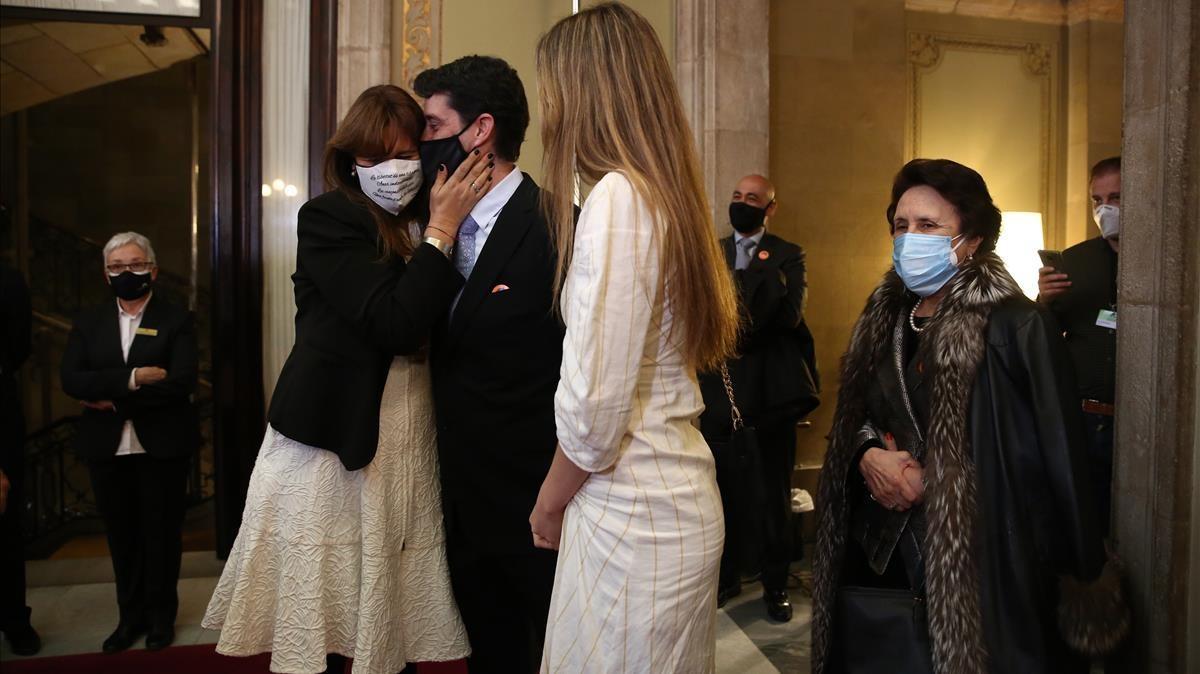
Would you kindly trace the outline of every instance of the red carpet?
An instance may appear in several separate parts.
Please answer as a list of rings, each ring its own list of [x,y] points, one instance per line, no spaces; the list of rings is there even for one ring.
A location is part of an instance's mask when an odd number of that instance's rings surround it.
[[[174,674],[264,674],[269,672],[270,654],[265,654],[244,658],[225,657],[216,653],[212,644],[168,648],[161,651],[130,650],[116,655],[90,654],[50,657],[4,662],[0,668],[4,674],[162,674],[167,672]],[[465,662],[460,661],[447,663],[418,663],[418,674],[466,674]]]

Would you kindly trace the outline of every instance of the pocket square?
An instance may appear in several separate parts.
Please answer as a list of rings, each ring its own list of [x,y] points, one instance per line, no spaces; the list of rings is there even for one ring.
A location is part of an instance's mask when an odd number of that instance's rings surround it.
[[[503,284],[498,284],[491,289],[491,294],[495,294],[503,292],[510,290],[510,286]]]

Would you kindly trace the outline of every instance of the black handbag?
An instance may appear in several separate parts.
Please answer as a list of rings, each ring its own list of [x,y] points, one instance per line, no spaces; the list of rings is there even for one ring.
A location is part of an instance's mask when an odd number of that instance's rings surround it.
[[[709,439],[709,446],[714,456],[718,486],[721,494],[726,522],[725,546],[737,556],[742,569],[758,568],[761,561],[760,543],[765,532],[765,522],[762,516],[766,501],[761,472],[761,456],[754,427],[746,425],[736,402],[732,381],[726,363],[721,363],[720,372],[730,407],[732,429],[727,439]]]
[[[843,586],[838,589],[835,630],[839,659],[846,674],[933,674],[933,667],[924,589],[923,563],[919,546],[912,531],[905,531],[897,546],[910,582],[910,588]]]

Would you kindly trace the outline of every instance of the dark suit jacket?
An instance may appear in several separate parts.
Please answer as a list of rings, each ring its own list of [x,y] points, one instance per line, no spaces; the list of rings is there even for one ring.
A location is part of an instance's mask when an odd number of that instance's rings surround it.
[[[1100,310],[1116,309],[1118,256],[1105,239],[1093,238],[1063,250],[1063,272],[1067,273],[1072,284],[1069,290],[1049,302],[1049,307],[1063,329],[1071,359],[1075,367],[1080,397],[1110,403],[1115,400],[1115,384],[1116,330],[1096,325]]]
[[[747,269],[734,272],[739,294],[743,334],[739,346],[740,357],[730,361],[729,367],[739,408],[752,423],[795,422],[808,414],[819,405],[819,387],[813,338],[805,322],[803,314],[807,291],[804,252],[800,247],[770,233],[765,233]],[[723,437],[729,434],[730,423],[728,399],[718,374],[709,373],[700,378],[706,409],[701,419],[702,429],[708,437]],[[730,236],[720,240],[729,268],[733,270],[735,259],[734,238]]]
[[[116,411],[84,410],[78,426],[76,449],[83,459],[99,459],[113,456],[117,450],[125,420],[132,420],[137,437],[148,454],[162,458],[185,456],[196,450],[199,442],[198,418],[191,398],[197,382],[198,354],[192,313],[153,295],[145,307],[139,330],[157,332],[136,334],[126,361],[122,355],[117,300],[113,300],[82,312],[75,320],[65,348],[61,369],[61,381],[66,394],[81,401],[113,401]],[[167,371],[168,377],[160,383],[143,385],[136,391],[129,391],[128,384],[133,368],[159,366]]]
[[[293,279],[297,309],[295,344],[279,376],[270,406],[269,422],[276,431],[293,440],[334,452],[349,471],[363,468],[374,459],[378,441],[379,409],[390,363],[395,355],[415,354],[426,346],[433,324],[442,318],[464,281],[449,259],[430,244],[419,245],[408,262],[396,257],[383,259],[377,227],[368,210],[335,190],[312,199],[299,210],[297,266]]]
[[[31,352],[31,304],[29,292],[20,272],[0,264],[0,467],[12,480],[20,461],[25,431],[16,373]]]
[[[449,536],[464,544],[495,554],[516,553],[532,550],[528,519],[557,444],[553,399],[558,383],[564,330],[551,305],[555,260],[546,223],[538,206],[539,187],[527,175],[500,213],[449,322],[441,322],[433,343],[433,375],[444,504]]]

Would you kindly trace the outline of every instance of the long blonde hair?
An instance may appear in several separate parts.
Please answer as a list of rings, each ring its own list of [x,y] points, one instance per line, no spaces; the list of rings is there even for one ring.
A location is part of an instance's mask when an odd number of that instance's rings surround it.
[[[537,49],[537,70],[541,108],[545,187],[540,193],[558,255],[555,296],[559,296],[571,260],[574,238],[575,175],[593,185],[609,172],[622,171],[654,215],[668,305],[683,332],[683,353],[690,365],[702,370],[712,369],[732,354],[737,344],[738,318],[735,291],[714,231],[691,134],[667,59],[652,27],[644,17],[621,3],[603,3],[560,21],[540,39]]]

